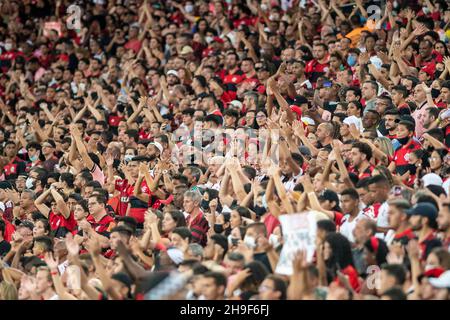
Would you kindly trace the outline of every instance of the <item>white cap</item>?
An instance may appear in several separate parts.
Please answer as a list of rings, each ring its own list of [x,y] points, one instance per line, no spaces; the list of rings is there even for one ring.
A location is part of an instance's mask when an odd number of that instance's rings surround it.
[[[236,108],[242,109],[243,105],[241,101],[237,100],[234,100],[228,103],[234,107],[238,107]]]
[[[167,76],[172,75],[177,76],[175,77],[179,77],[178,72],[175,70],[170,70],[167,72]]]
[[[173,262],[178,265],[179,264],[184,261],[184,255],[182,251],[180,249],[176,248],[169,248],[167,251],[167,253]]]
[[[437,278],[429,278],[429,280],[428,280],[433,287],[438,288],[450,288],[450,270],[448,270],[443,273]]]
[[[315,125],[315,121],[312,118],[308,117],[301,117],[301,121],[307,124],[308,125]]]
[[[443,182],[442,178],[438,175],[434,173],[428,173],[422,177],[422,182],[423,180],[424,187],[426,187],[429,185],[435,185],[442,186]]]
[[[157,148],[160,152],[161,154],[163,151],[163,147],[160,143],[155,141],[156,142],[152,142],[149,144],[156,146]]]
[[[343,123],[349,125],[354,124],[358,129],[358,130],[362,131],[362,124],[360,119],[355,116],[348,116],[350,117],[346,117],[343,121]]]

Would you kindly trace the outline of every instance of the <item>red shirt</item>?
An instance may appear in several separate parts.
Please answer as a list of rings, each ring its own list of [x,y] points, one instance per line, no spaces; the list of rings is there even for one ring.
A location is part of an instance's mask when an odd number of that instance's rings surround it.
[[[316,59],[312,59],[314,60],[309,61],[306,66],[305,69],[305,73],[307,74],[308,78],[313,85],[315,86],[315,84],[318,78],[326,73],[329,67],[328,62],[327,62],[323,64],[319,63]]]
[[[355,167],[350,167],[348,171],[357,175],[360,180],[364,178],[371,177],[373,171],[375,167],[372,165],[369,166],[369,167],[364,170],[364,171],[360,173]]]
[[[274,230],[280,223],[278,219],[273,215],[270,212],[264,220],[264,223],[266,227],[267,233],[268,235],[272,234]]]
[[[109,233],[111,229],[115,226],[114,219],[110,216],[106,214],[98,221],[95,221],[94,217],[90,214],[87,218],[87,222],[88,221],[96,232],[100,234],[105,233]]]
[[[395,151],[394,156],[394,160],[396,167],[396,173],[402,175],[411,169],[414,165],[409,164],[409,154],[414,151],[420,149],[421,149],[421,145],[417,142],[415,140],[411,139],[411,141],[405,145],[404,145]]]
[[[206,219],[202,211],[200,211],[197,215],[195,219],[192,221],[190,221],[191,217],[190,215],[186,220],[192,234],[192,240],[194,243],[198,243],[204,247],[206,245],[207,239],[207,234],[209,227],[208,221]]]
[[[1,219],[5,222],[5,227],[4,238],[7,242],[11,242],[12,240],[12,236],[15,231],[15,229],[14,225],[9,222],[9,221],[5,219]]]
[[[130,205],[129,216],[134,217],[138,223],[143,223],[144,221],[145,212],[147,211],[149,203],[146,203],[133,196],[134,190],[134,185],[128,184],[128,180],[125,179],[116,181],[116,190],[120,191],[120,201],[118,209],[118,215],[125,216],[127,211],[128,205]],[[145,180],[141,183],[141,192],[147,194],[151,197],[151,192]]]
[[[62,214],[55,214],[55,213],[51,211],[49,215],[49,219],[50,227],[52,231],[56,231],[60,228],[65,228],[69,231],[71,231],[75,229],[77,225],[73,212],[71,212],[69,217],[65,218]]]

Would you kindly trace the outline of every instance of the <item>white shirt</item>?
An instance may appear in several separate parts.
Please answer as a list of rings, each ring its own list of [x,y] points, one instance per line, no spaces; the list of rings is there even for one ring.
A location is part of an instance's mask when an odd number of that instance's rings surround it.
[[[286,191],[293,191],[295,186],[296,186],[298,180],[302,175],[302,170],[300,170],[299,174],[295,176],[293,176],[287,181],[283,183],[284,187],[285,187]],[[282,180],[286,177],[282,176],[281,179]]]
[[[387,228],[391,225],[389,225],[388,216],[388,204],[386,201],[380,206],[377,220],[377,225],[378,227]]]
[[[339,232],[343,235],[351,242],[355,242],[353,231],[355,227],[357,222],[362,219],[369,219],[368,215],[367,217],[362,211],[358,213],[358,214],[351,222],[350,219],[350,214],[347,214],[342,218],[341,225],[339,228]]]

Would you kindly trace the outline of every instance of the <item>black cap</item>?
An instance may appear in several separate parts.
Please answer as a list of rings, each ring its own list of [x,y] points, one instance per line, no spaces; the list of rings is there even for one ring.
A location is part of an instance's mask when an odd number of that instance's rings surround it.
[[[328,189],[326,189],[319,195],[318,199],[321,201],[325,201],[328,200],[331,202],[336,202],[336,204],[339,204],[339,198],[336,192],[333,191]]]
[[[302,96],[296,96],[293,101],[293,104],[297,106],[300,106],[304,104],[308,104],[308,101],[306,97]]]
[[[31,230],[35,229],[34,228],[34,224],[30,221],[26,220],[24,221],[22,221],[19,226],[19,227],[22,226],[30,229]]]
[[[425,202],[420,202],[413,206],[412,208],[405,211],[407,215],[419,215],[424,217],[428,217],[431,221],[436,219],[438,215],[438,211],[436,207],[433,204]]]

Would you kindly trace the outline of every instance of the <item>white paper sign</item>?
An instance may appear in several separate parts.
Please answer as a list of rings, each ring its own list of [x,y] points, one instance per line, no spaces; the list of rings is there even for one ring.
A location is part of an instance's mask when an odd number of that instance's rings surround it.
[[[315,250],[315,244],[317,225],[317,220],[313,212],[309,212],[307,213],[286,214],[279,217],[283,232],[284,243],[275,272],[279,274],[290,275],[293,273],[293,263],[294,255],[301,249],[306,250],[307,254],[307,261],[311,263]]]

